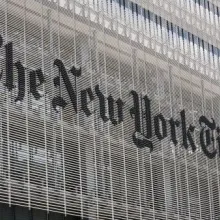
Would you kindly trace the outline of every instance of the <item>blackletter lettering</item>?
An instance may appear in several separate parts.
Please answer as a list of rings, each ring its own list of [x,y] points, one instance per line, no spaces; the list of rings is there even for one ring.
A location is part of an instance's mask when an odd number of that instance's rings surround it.
[[[13,85],[13,46],[12,42],[9,42],[9,43],[5,45],[6,55],[6,84],[5,84],[9,91],[11,91],[12,90],[14,86]]]
[[[3,43],[3,39],[1,35],[0,36],[0,49],[2,47]]]
[[[132,138],[133,136],[133,141],[135,145],[139,148],[149,147],[151,152],[153,150],[153,146],[152,141],[148,140],[141,132],[140,112],[139,98],[138,94],[134,91],[131,91],[131,95],[133,96],[133,106],[130,110],[130,114],[133,119],[133,115],[134,115],[135,125],[135,133],[134,131]],[[139,137],[137,137],[141,135],[142,136],[141,140]]]
[[[214,119],[211,120],[214,122],[210,122],[205,116],[201,116],[199,119],[199,122],[201,126],[203,126],[200,133],[200,141],[202,149],[206,156],[211,159],[214,158],[217,153],[216,149],[212,152],[211,152],[206,148],[211,145],[211,142],[214,148],[214,136],[213,132],[216,127],[216,125]]]
[[[108,99],[108,103],[109,115],[110,121],[111,121],[113,125],[117,125],[117,122],[114,116],[114,103],[115,101],[111,95],[106,99]]]
[[[133,97],[133,103],[134,103],[132,108],[130,110],[130,114],[133,119],[133,115],[134,116],[135,122],[135,132],[141,132],[140,114],[139,96],[138,95],[135,91],[132,90],[131,93]]]
[[[75,77],[77,77],[81,76],[81,66],[80,69],[76,69],[75,66],[73,66],[70,71]]]
[[[118,100],[117,98],[116,105],[117,103],[118,113],[118,124],[120,124],[123,120],[123,110],[124,102],[119,98]]]
[[[100,115],[103,121],[106,122],[108,121],[108,119],[106,115],[106,110],[105,101],[105,97],[102,93],[99,88],[99,85],[96,85],[95,88],[96,95],[98,96],[99,100],[100,111]]]
[[[86,115],[87,117],[91,115],[92,114],[88,107],[88,105],[90,102],[94,100],[94,96],[92,92],[91,88],[87,88],[87,89],[81,91],[81,103],[82,109]],[[89,97],[89,103],[87,100],[87,93]]]
[[[1,35],[0,36],[0,49],[2,47],[3,43],[3,39]],[[2,79],[3,71],[3,70],[2,68],[0,75],[0,81]]]
[[[188,139],[190,144],[192,148],[193,153],[196,149],[196,146],[192,137],[192,133],[194,132],[195,128],[195,126],[191,125],[189,126],[188,131],[186,127],[185,111],[186,110],[183,110],[180,112],[182,124],[182,128],[183,142],[183,147],[184,145],[185,149],[188,149]]]
[[[176,136],[176,127],[179,127],[180,123],[177,119],[176,121],[172,118],[168,121],[170,122],[171,134],[171,140],[175,146],[176,146],[178,142]]]
[[[119,98],[116,102],[111,95],[107,98],[108,100],[108,105],[109,113],[109,117],[113,125],[116,125],[122,122],[123,120],[123,105],[124,105],[123,101]],[[118,120],[115,119],[114,108],[115,102],[117,105],[117,110]]]
[[[166,121],[162,114],[158,114],[158,115],[154,117],[154,121],[155,133],[158,139],[161,140],[165,138],[166,136],[167,138],[167,130]],[[162,125],[162,131],[161,133],[160,124]]]
[[[43,74],[41,69],[39,69],[35,71],[31,71],[29,75],[30,79],[30,91],[33,95],[36,100],[40,99],[41,97],[41,96],[37,90],[37,87],[41,85],[45,82]],[[37,76],[39,80],[39,84],[37,84]]]
[[[17,67],[18,75],[18,95],[15,101],[22,101],[25,95],[25,69],[21,63],[20,61],[19,61],[15,63],[16,69]]]
[[[144,115],[146,122],[146,135],[145,135],[148,139],[152,138],[152,127],[151,112],[151,107],[150,98],[149,100],[148,96],[144,96],[143,99],[144,99],[145,107],[145,115]]]
[[[72,86],[69,78],[65,67],[62,61],[58,59],[57,58],[54,62],[54,66],[57,66],[59,70],[59,76],[54,79],[54,85],[57,86],[61,86],[59,85],[60,79],[60,75],[61,75],[67,91],[71,101],[74,109],[77,114],[77,97],[76,93],[73,88]],[[61,97],[60,96],[56,96],[52,101],[55,111],[57,106],[61,106],[63,109],[67,105],[66,101]],[[82,75],[80,74],[78,73],[78,75]],[[82,69],[78,70],[81,71],[81,70]]]
[[[55,111],[58,112],[57,107],[58,106],[62,107],[64,109],[66,107],[67,103],[62,97],[57,96],[55,97],[54,97],[52,101],[52,105]]]
[[[217,134],[218,135],[216,139],[218,144],[218,148],[219,156],[220,158],[220,127],[219,126],[216,128]]]

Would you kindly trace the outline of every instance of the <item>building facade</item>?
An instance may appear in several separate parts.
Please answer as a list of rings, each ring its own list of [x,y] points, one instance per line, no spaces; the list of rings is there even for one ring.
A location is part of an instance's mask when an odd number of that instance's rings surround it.
[[[220,1],[213,0],[72,0],[0,0],[0,145],[0,220],[17,219],[44,220],[99,219],[168,219],[172,220],[205,219],[219,219],[220,213],[220,159],[220,33],[219,29],[220,17]]]

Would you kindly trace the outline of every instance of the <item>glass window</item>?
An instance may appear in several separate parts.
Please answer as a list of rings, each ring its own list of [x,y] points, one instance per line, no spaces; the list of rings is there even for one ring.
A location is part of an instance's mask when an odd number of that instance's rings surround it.
[[[206,64],[209,60],[208,46],[208,43],[203,41],[204,47],[204,60]]]
[[[50,213],[49,215],[49,219],[54,220],[64,220],[64,218],[63,214],[55,213]]]
[[[154,23],[153,13],[148,10],[148,18],[150,22],[150,31],[151,37],[154,37],[155,36]]]
[[[45,211],[41,210],[34,209],[33,211],[32,209],[32,216],[33,220],[47,220],[47,213]]]
[[[214,62],[215,68],[218,68],[218,48],[214,47]]]
[[[186,7],[189,12],[190,10],[190,4],[192,3],[191,0],[186,0]]]
[[[210,18],[211,24],[214,24],[214,12],[213,14],[214,8],[214,6],[211,2],[209,5],[210,9],[209,7],[210,11]]]
[[[209,6],[207,5],[209,5],[207,1],[205,1],[205,18],[208,24],[209,22],[210,24],[210,20],[209,17],[210,19],[209,12]]]
[[[175,25],[173,25],[173,38],[174,48],[177,48],[179,46],[178,43],[178,39],[177,28],[179,28]]]
[[[145,34],[148,36],[150,36],[150,21],[148,17],[148,13],[146,9],[143,9],[144,20]]]
[[[197,15],[200,16],[200,6],[199,1],[201,0],[196,0],[196,5],[195,3],[196,11]]]
[[[12,208],[8,207],[10,206],[5,204],[0,204],[0,219],[3,220],[13,220],[14,214]]]
[[[189,50],[189,45],[188,32],[183,30],[183,34],[184,44],[184,48],[185,54],[188,54]]]
[[[199,59],[199,52],[198,41],[198,37],[196,36],[194,36],[194,41],[195,55],[195,59]]]
[[[160,17],[156,15],[155,17],[156,25],[157,40],[160,41],[162,41],[162,33],[161,24],[162,22],[161,17]]]
[[[163,19],[161,20],[162,24],[161,26],[162,30],[162,39],[164,43],[167,43],[168,38],[168,34],[166,26],[166,22],[165,19]]]
[[[216,26],[218,26],[219,25],[218,20],[218,7],[214,6],[214,17]]]
[[[174,46],[173,39],[173,24],[167,21],[167,25],[168,35],[169,40],[168,38],[170,46],[174,47],[172,46]]]
[[[30,213],[28,209],[28,208],[16,206],[14,207],[15,217],[16,215],[15,219],[18,220],[30,219],[29,216],[30,218]]]
[[[200,12],[201,18],[204,18],[204,0],[200,0]]]
[[[190,33],[188,33],[189,42],[190,50],[190,54],[192,58],[195,58],[194,53],[194,36]]]

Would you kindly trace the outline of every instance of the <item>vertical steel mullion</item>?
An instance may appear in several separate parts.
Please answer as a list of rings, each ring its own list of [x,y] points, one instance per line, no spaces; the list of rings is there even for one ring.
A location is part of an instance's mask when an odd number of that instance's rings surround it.
[[[219,175],[220,171],[219,173],[218,161],[218,157],[217,155],[215,160],[216,164],[216,169],[217,173],[216,171],[217,178],[218,188],[218,192],[219,206],[219,211],[220,209],[220,184]],[[218,88],[220,85],[220,80],[219,75],[217,80],[218,82]],[[212,93],[212,109],[213,107],[213,92]],[[217,69],[220,69],[220,66],[218,61],[217,64],[218,66]],[[216,147],[216,143],[215,141],[215,145]],[[219,154],[220,156],[220,152],[218,152]],[[214,117],[214,112],[213,115]],[[213,87],[212,90],[213,91]]]
[[[211,200],[210,205],[212,216],[211,216],[212,218],[216,216],[215,215],[214,211],[212,213],[212,210],[214,210],[213,204],[213,197],[212,192],[213,194],[212,185],[212,178],[213,172],[211,175],[211,185],[209,182],[210,187],[209,194],[210,192]],[[211,90],[210,88],[211,92],[211,110],[212,118],[214,118],[213,99],[213,84],[211,79],[210,77]],[[214,141],[213,140],[214,149],[218,148],[216,146],[216,142]],[[216,135],[214,132],[213,137],[214,135],[214,140],[216,140]],[[216,162],[217,155],[216,153],[215,160]]]
[[[162,162],[163,172],[163,176],[164,186],[163,184],[164,189],[165,201],[165,211],[166,219],[168,219],[167,202],[166,203],[167,199],[166,184],[165,164],[164,163],[164,153],[163,149],[164,145],[162,141],[160,141],[161,150],[162,156]],[[157,90],[159,98],[158,104],[159,106],[159,112],[161,112],[160,94],[159,87],[159,80],[158,71],[158,67],[156,64],[156,69],[157,85]],[[155,51],[155,56],[158,61],[158,58],[156,53]]]
[[[62,160],[63,176],[63,188],[62,190],[63,192],[64,211],[65,217],[67,213],[66,206],[66,185],[65,168],[65,155],[64,148],[65,150],[64,143],[64,129],[63,114],[63,110],[61,107],[61,133],[62,149]],[[57,10],[58,22],[58,55],[59,59],[61,59],[60,44],[60,33],[61,35],[60,28],[60,17],[59,6],[60,0],[58,2]],[[62,90],[60,87],[60,93],[62,97]],[[60,85],[62,85],[61,82],[61,76],[60,79]]]
[[[211,160],[206,157],[207,163],[208,163],[207,165],[207,169],[208,185],[208,189],[210,201],[209,204],[210,215],[210,219],[213,219],[213,215],[212,210],[213,210],[212,203],[213,199],[212,198],[212,185],[210,183],[210,177],[209,172],[210,174],[209,170],[210,172],[210,162],[212,162],[208,160]],[[211,85],[211,93],[212,91],[212,80],[210,75],[209,77],[209,81]],[[212,99],[211,97],[211,102],[212,116],[214,119],[213,114],[213,110]],[[210,67],[210,63],[209,65],[209,69],[211,69]],[[212,98],[212,93],[211,96]]]
[[[135,56],[136,57],[134,54],[136,52],[134,47],[132,46],[131,37],[131,32],[130,33],[129,39],[130,51],[131,66],[132,64],[131,68],[132,72],[132,86],[134,91],[135,89],[134,76],[136,70],[137,72],[137,68],[135,71],[134,69],[134,62],[136,62]],[[140,189],[140,180],[139,163],[139,159],[138,154],[139,156],[139,151],[137,147],[136,152],[136,158],[138,173],[138,188],[139,194],[140,210],[140,220],[142,217],[141,200],[140,201],[141,196]],[[133,18],[133,14],[131,10],[130,17],[130,19],[132,22]],[[130,31],[131,29],[131,22],[129,23]],[[128,5],[130,5],[130,0],[128,0]],[[132,11],[133,9],[133,4],[135,3],[132,3]],[[132,27],[132,30],[134,30],[134,27]]]
[[[6,106],[7,112],[6,110],[7,126],[7,154],[8,170],[8,193],[9,207],[11,207],[11,181],[10,164],[11,166],[10,157],[10,138],[9,133],[10,131],[9,126],[10,116],[9,118],[9,113],[10,97],[8,92],[7,91],[6,100]],[[6,29],[5,34],[6,41],[8,44],[8,22],[7,24],[8,18],[8,0],[5,0],[5,31]]]
[[[98,190],[98,186],[97,171],[97,167],[96,148],[96,140],[95,121],[95,114],[93,114],[93,121],[92,125],[93,129],[93,147],[94,163],[95,177],[95,190],[97,199],[96,206],[97,210],[96,211],[96,218],[99,219],[99,205]],[[88,39],[89,47],[89,52],[90,50],[89,57],[89,69],[91,70],[90,77],[90,84],[93,89],[93,79],[92,62],[92,58],[91,49],[92,51],[91,42],[91,36],[89,36],[89,41]],[[98,73],[100,73],[99,69],[98,54],[97,44],[98,44],[97,36],[94,30],[92,34],[93,40],[95,45],[94,46],[96,57],[96,65]],[[91,35],[92,30],[91,29],[91,19],[90,19],[89,19],[89,32]],[[98,10],[99,12],[97,16],[101,16],[100,15],[99,6],[98,4]],[[92,101],[92,107],[94,113],[94,104]],[[89,17],[90,18],[90,11],[91,11],[89,7]],[[99,17],[97,18],[99,21]],[[89,3],[88,4],[89,6]]]
[[[189,177],[188,172],[188,166],[187,155],[187,151],[188,150],[184,149],[184,159],[186,171],[186,177],[187,193],[187,198],[188,210],[189,218],[191,218],[191,211],[190,207],[191,209],[190,198],[189,182],[188,175]],[[185,41],[186,43],[187,41],[187,45],[184,47],[187,47],[187,54],[185,54],[185,61],[186,63],[186,58],[188,58],[189,60],[188,64],[185,65],[188,65],[189,72],[190,70],[190,58],[192,57],[188,56],[188,53],[189,55],[191,51],[190,48],[190,43],[188,37],[188,32],[185,31],[186,34],[187,32],[187,37]],[[192,24],[192,17],[190,17],[191,22]],[[190,72],[191,73],[191,77],[192,77],[192,73]],[[182,107],[183,110],[183,105],[181,105]],[[182,99],[184,98],[182,97],[181,97]],[[181,89],[182,91],[182,86]],[[181,23],[182,25],[182,22]]]
[[[196,172],[198,184],[198,193],[199,205],[200,219],[202,219],[201,210],[201,204],[200,191],[200,187],[199,172],[198,156],[198,152],[197,149],[195,153],[196,159]],[[191,105],[192,117],[193,119],[192,120],[194,125],[195,120],[194,113],[194,102],[193,93],[194,89],[192,88],[194,88],[192,84],[192,74],[193,74],[190,68],[190,66],[188,69],[190,73],[191,77],[190,84],[191,90],[190,88],[191,92],[190,90],[191,96]],[[195,131],[193,136],[194,138],[195,140]]]
[[[180,213],[179,206],[180,208],[179,200],[178,183],[178,181],[179,173],[177,169],[178,161],[176,161],[176,150],[179,154],[179,148],[175,148],[176,146],[172,143],[174,145],[174,149],[173,158],[174,164],[175,182],[176,185],[175,190],[176,190],[177,210],[178,220],[180,219]],[[174,115],[175,115],[173,111],[174,89],[174,81],[172,80],[169,84],[170,102],[170,114],[172,119]],[[178,34],[178,30],[176,28],[176,35],[177,41],[176,39],[176,44],[178,48],[176,51],[177,51],[177,57],[178,65],[177,69],[180,69],[179,63],[180,49],[181,48],[180,43],[180,39],[178,38],[182,37]],[[169,60],[167,57],[167,61],[169,66],[169,74],[171,77],[169,78],[173,79],[172,67],[170,63],[169,64]],[[171,16],[171,20],[173,20],[172,14]]]
[[[153,174],[152,161],[152,157],[151,153],[149,154],[150,160],[150,169],[151,185],[151,189],[152,193],[151,191],[152,201],[151,201],[153,212],[153,220],[155,220],[155,209],[154,205],[155,201],[154,200],[154,193],[153,178]],[[145,76],[144,74],[145,86],[146,94],[148,94],[148,90],[147,83],[146,85],[147,80],[146,76],[147,76],[146,72],[147,72],[146,66],[147,60],[145,50],[146,50],[143,42],[144,63],[144,72]],[[146,22],[148,18],[147,17],[146,20],[143,21]],[[150,25],[150,20],[148,20],[148,21]],[[145,38],[145,34],[143,37]],[[147,39],[150,40],[151,42],[151,39]],[[145,26],[144,24],[143,28]],[[143,33],[145,33],[144,30]]]
[[[133,31],[133,28],[131,24],[132,24],[133,16],[132,11],[131,9],[129,15],[130,20],[129,25],[129,39],[130,55],[129,53],[131,62],[132,79],[132,90],[135,90],[134,73],[134,63],[133,50],[131,38],[131,28]],[[138,166],[138,149],[136,149],[136,154],[137,164]],[[130,8],[130,2],[132,1],[128,0],[128,8]],[[139,189],[139,198],[140,196],[140,188],[138,185]],[[129,220],[129,216],[128,214],[128,218]],[[139,173],[139,168],[138,171]],[[140,210],[141,212],[141,209]]]
[[[111,204],[112,208],[111,206],[112,212],[112,220],[114,220],[114,203],[113,190],[113,186],[112,179],[113,181],[112,174],[112,166],[111,149],[111,144],[110,127],[110,121],[106,122],[108,126],[108,136],[109,138],[108,142],[109,146],[108,145],[109,149],[108,147],[109,153],[109,163],[110,177],[110,181],[111,197]],[[116,23],[116,31],[118,30],[118,26],[117,9],[117,4],[114,4],[115,8],[114,11],[115,9],[115,15],[113,19]],[[108,80],[107,75],[105,70],[105,93],[106,97],[108,93]],[[108,104],[107,102],[107,106],[108,108]],[[101,123],[104,124],[104,122]],[[112,6],[113,8],[113,5]],[[106,60],[106,57],[105,58]]]
[[[44,135],[45,151],[45,155],[46,161],[45,165],[46,179],[46,205],[47,213],[49,213],[49,199],[48,182],[48,156],[47,151],[48,153],[47,142],[47,127],[46,116],[47,118],[46,110],[47,106],[46,93],[45,84],[43,84],[44,103]],[[44,39],[43,18],[43,0],[41,0],[41,37],[42,55],[42,71],[44,74]]]
[[[141,43],[143,44],[141,49],[143,52],[143,54],[141,52],[142,57],[143,56],[143,60],[142,60],[144,63],[144,72],[146,78],[146,65],[145,67],[146,62],[145,49],[144,42],[145,36],[144,32],[145,34],[145,27],[144,29],[145,25],[144,24],[145,20],[143,18],[144,18],[143,11],[144,7],[142,7],[143,3],[143,0],[141,0],[140,5],[141,10],[140,11],[140,17],[142,18],[141,20],[141,27],[139,27],[139,31],[142,36],[142,41]],[[145,184],[146,182],[146,174],[144,171],[143,175],[143,179],[142,183],[144,186],[144,207],[146,208],[147,199],[146,194],[147,196]],[[147,154],[147,150],[145,148],[144,151],[142,153],[142,170],[143,172],[145,168],[144,164],[145,166],[145,155]],[[146,80],[145,78],[145,86],[144,90],[146,90],[143,92],[147,93],[147,89]]]
[[[177,208],[178,220],[180,219],[179,208],[179,204],[178,187],[177,176],[177,172],[176,165],[177,167],[176,158],[176,150],[174,149],[173,157],[174,165],[175,181],[176,187],[175,191],[176,189],[177,203]],[[173,97],[172,97],[174,92],[173,89],[173,80],[171,81],[169,81],[169,85],[170,101],[170,114],[172,119],[174,115],[173,110]],[[167,60],[169,67],[167,68],[169,68],[168,72],[169,70],[169,75],[171,75],[170,79],[171,77],[172,79],[172,67],[169,63],[168,58]]]
[[[134,69],[136,65],[137,68],[136,62],[135,64],[136,60],[136,53],[135,49],[136,50],[132,45],[131,38],[131,34],[130,36],[130,42],[129,40],[130,48],[130,55],[131,63],[132,67],[131,65],[132,75],[132,84],[133,90],[135,90],[134,75],[137,70],[138,69]],[[137,147],[136,152],[136,160],[137,164],[136,164],[138,172],[138,190],[139,194],[140,210],[140,220],[142,217],[141,200],[140,201],[141,196],[140,189],[140,176],[139,167],[140,169],[139,164],[139,159],[138,155],[139,151]],[[131,25],[130,24],[130,28],[131,30]],[[131,16],[133,16],[132,14],[131,12]],[[134,27],[132,28],[133,30],[134,28]],[[142,110],[141,113],[142,115]]]
[[[53,157],[54,163],[52,163],[51,169],[53,170],[53,174],[55,177],[55,162],[56,144],[56,125],[57,121],[55,120],[56,118],[56,113],[53,113],[51,114],[52,118],[52,145],[53,143],[51,151],[53,150]],[[52,17],[51,13],[53,13],[49,10],[47,13],[48,19],[49,19],[48,23],[49,35],[49,41],[50,47],[49,45],[50,51],[50,56],[53,57],[54,57],[53,40],[53,29],[52,25],[53,25],[51,16]],[[50,82],[52,82],[52,78],[54,75],[53,62],[54,61],[50,62]],[[49,189],[48,191],[48,205],[50,210],[50,195],[53,194],[49,192]],[[49,178],[48,183],[48,188],[49,188],[49,184],[53,183],[52,182],[52,178],[51,181]],[[52,89],[52,94],[55,95],[55,90],[53,86]],[[54,184],[55,185],[56,183],[56,179]]]
[[[80,141],[80,132],[79,117],[79,113],[76,116],[77,129],[77,133],[78,151],[79,161],[78,163],[80,183],[80,201],[81,215],[80,213],[82,220],[83,218],[83,202],[82,185],[82,178],[81,161],[81,151],[80,146],[81,148]],[[76,53],[77,55],[76,46],[76,24],[75,11],[76,1],[74,1],[73,4],[73,14],[72,12],[73,18],[73,25],[74,29],[73,33],[74,43],[74,64],[76,67],[77,62],[77,58]],[[79,101],[78,95],[77,94],[77,104]],[[79,112],[79,107],[77,105],[77,112]],[[76,95],[77,93],[77,84],[76,86]]]
[[[122,137],[122,143],[123,147],[122,145],[123,151],[123,166],[124,172],[125,188],[125,195],[126,211],[126,219],[128,220],[128,210],[127,193],[127,181],[126,164],[126,154],[124,140],[124,122],[121,123]],[[120,60],[121,62],[120,49],[118,31],[117,32],[117,46],[118,62],[119,78],[119,82],[120,86],[119,84],[120,89],[119,87],[120,93],[120,98],[122,98],[122,94],[121,77],[121,67]],[[104,40],[105,41],[105,35],[104,29],[103,27],[104,36]],[[106,41],[104,44],[105,45]],[[106,75],[106,70],[105,73]],[[106,64],[105,65],[106,67]]]
[[[26,101],[25,105],[26,117],[26,135],[27,153],[28,157],[27,160],[28,178],[28,208],[31,209],[31,192],[30,173],[30,154],[29,137],[29,116],[28,103],[29,99],[28,94],[28,80],[26,76],[25,78],[25,85],[26,89],[25,91]],[[26,0],[24,0],[24,66],[27,67],[27,59],[26,42]],[[25,71],[27,71],[26,69]]]
[[[167,203],[167,199],[166,184],[166,175],[165,170],[164,157],[164,153],[163,149],[164,145],[163,141],[160,141],[161,151],[162,155],[162,159],[163,175],[163,179],[164,183],[163,188],[164,186],[165,203],[165,211],[166,219],[168,219]],[[159,112],[161,112],[161,105],[160,98],[159,81],[159,74],[158,65],[156,65],[156,75],[157,81],[156,79],[157,83],[157,91],[159,99],[158,103],[159,107]],[[154,40],[155,44],[155,51],[154,55],[157,61],[159,60],[159,59],[156,52],[156,46],[157,42],[156,41],[156,36]],[[154,26],[155,24],[155,18],[154,20]],[[169,35],[169,32],[168,33]]]
[[[206,169],[207,173],[208,186],[209,200],[209,207],[210,215],[210,219],[212,219],[212,218],[211,214],[212,216],[211,209],[211,203],[210,205],[211,201],[210,189],[209,176],[209,163],[207,158],[206,156],[205,162],[206,160],[206,165],[207,171]],[[202,110],[203,111],[203,115],[205,115],[206,111],[206,105],[205,98],[204,83],[202,78],[200,74],[200,79],[202,83],[202,88],[204,92],[202,92],[203,98],[202,97],[202,102],[204,102]]]
[[[205,95],[204,80],[203,81],[202,76],[200,73],[200,79],[202,91],[202,112],[204,116],[206,113],[206,106]],[[210,202],[209,205],[210,217],[212,220],[211,203],[210,205],[211,201],[210,189],[209,176],[209,162],[207,156],[205,160],[206,162],[207,172],[208,188],[209,198]],[[205,73],[207,70],[207,65],[209,69],[210,67],[206,61],[205,68]],[[205,52],[205,49],[208,49],[209,48],[205,48],[204,49]],[[207,50],[207,54],[208,53],[210,52]],[[210,77],[209,75],[208,77]],[[209,60],[209,57],[208,58]]]
[[[95,114],[93,114],[93,124],[92,122],[93,130],[93,151],[94,161],[95,179],[95,188],[97,200],[96,205],[97,210],[96,211],[96,217],[98,220],[99,216],[99,205],[98,192],[98,188],[97,171],[97,166],[96,149],[96,139],[95,122]],[[90,58],[89,62],[90,64],[90,70],[92,70],[92,60],[91,49],[92,51],[91,42],[91,37],[89,37],[89,42]],[[91,71],[90,76],[90,82],[92,89],[93,87],[93,78],[92,80],[93,75],[93,71]],[[98,55],[96,58],[96,63],[98,72],[100,73],[98,66]],[[96,41],[96,33],[93,33],[93,40]],[[92,108],[94,112],[94,104],[92,101]],[[91,23],[89,27],[90,31],[89,31],[91,34]],[[95,45],[96,54],[97,53],[97,49]]]
[[[105,164],[104,151],[105,153],[104,149],[103,144],[100,146],[101,150],[101,162],[100,164],[102,172],[101,177],[102,175],[102,184],[103,194],[106,195],[106,189],[105,172]],[[102,29],[103,35],[103,49],[104,53],[103,51],[104,59],[104,69],[105,79],[104,78],[105,82],[107,77],[106,62],[106,53],[105,49],[106,45],[105,38],[104,25]],[[107,7],[110,8],[111,6],[111,4],[109,0],[107,3]],[[96,117],[96,116],[94,113],[94,117],[93,119],[95,123]],[[107,13],[110,13],[110,11],[109,9]],[[95,126],[94,124],[94,128],[95,130]],[[103,22],[105,22],[104,19]]]
[[[139,150],[137,147],[136,152],[137,165],[138,175],[138,184],[139,198],[140,208],[139,206],[140,210],[140,219],[142,219],[142,211],[141,194],[141,189],[140,176],[140,172],[139,155]],[[138,69],[138,63],[137,65],[138,60],[137,55],[137,51],[135,47],[134,49],[131,45],[132,65],[133,76],[136,72],[136,75],[138,75],[138,77],[139,78]],[[141,107],[141,113],[140,117],[143,117],[143,110]],[[135,62],[135,66],[134,64]],[[138,79],[138,81],[140,80]],[[142,96],[141,97],[142,99]],[[142,103],[142,100],[141,101]]]
[[[108,84],[107,72],[106,65],[107,65],[106,60],[106,46],[105,31],[104,26],[102,30],[103,31],[104,41],[103,39],[104,55],[104,66],[105,80],[104,78],[105,82],[105,85]],[[110,133],[109,124],[108,125],[108,140],[109,150],[110,148],[111,142],[110,137]],[[111,166],[111,159],[109,155],[109,159],[110,175],[110,180],[111,182],[112,181],[112,177],[111,172],[112,171]],[[113,200],[112,203],[112,219],[114,219],[114,211]],[[111,199],[113,198],[112,193],[112,183],[110,182],[111,194]],[[106,91],[105,91],[107,95],[107,85],[106,87]],[[113,4],[111,4],[112,6],[113,8]],[[103,151],[102,154],[104,151],[102,148]],[[110,122],[106,122],[108,123]],[[102,155],[103,157],[103,154]]]
[[[151,153],[149,154],[150,160],[150,167],[151,183],[151,187],[152,193],[151,191],[152,199],[153,215],[153,220],[155,220],[155,211],[154,202],[155,204],[154,197],[154,193],[153,178],[153,174],[152,161],[152,157]],[[147,71],[146,68],[147,58],[146,60],[145,48],[143,48],[144,54],[144,73],[148,72]],[[146,75],[148,74],[145,74],[145,83],[146,93],[148,93],[148,90],[146,82],[147,82]]]

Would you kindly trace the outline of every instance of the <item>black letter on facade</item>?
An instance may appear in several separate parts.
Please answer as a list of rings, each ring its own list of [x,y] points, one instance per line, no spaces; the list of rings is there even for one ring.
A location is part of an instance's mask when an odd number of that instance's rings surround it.
[[[187,139],[188,139],[190,144],[192,148],[193,153],[196,149],[196,146],[192,137],[192,134],[190,133],[193,133],[195,129],[195,126],[190,125],[188,129],[188,131],[186,127],[185,111],[186,110],[183,110],[179,113],[181,114],[182,127],[183,143],[183,147],[184,145],[185,149],[188,149],[188,143]]]
[[[2,47],[3,43],[3,39],[1,35],[0,36],[0,49]]]
[[[87,117],[91,115],[92,114],[88,107],[88,105],[90,102],[94,100],[94,96],[92,92],[91,88],[87,88],[87,89],[81,91],[81,103],[82,109],[86,115]],[[89,97],[89,103],[87,100],[87,93]]]
[[[108,119],[106,115],[106,110],[105,101],[105,97],[102,93],[99,88],[99,85],[96,85],[95,88],[96,95],[98,96],[99,100],[100,111],[100,115],[103,121],[106,122],[108,121]]]
[[[33,95],[36,100],[40,99],[41,97],[41,96],[37,90],[37,87],[41,85],[45,82],[43,74],[41,69],[39,69],[35,71],[31,71],[29,75],[30,79],[30,91]],[[37,76],[39,80],[39,84],[37,84]]]
[[[54,62],[54,66],[57,66],[59,70],[59,76],[54,79],[54,85],[57,86],[61,86],[59,85],[60,79],[60,75],[61,75],[67,91],[70,99],[72,103],[74,109],[77,114],[77,97],[76,93],[73,88],[72,86],[69,78],[65,67],[62,61],[58,59],[57,58]],[[63,98],[59,96],[56,96],[58,97],[53,98],[52,102],[54,110],[55,108],[55,111],[57,106],[61,106],[64,109],[67,104]],[[71,72],[76,75],[75,68],[73,68],[72,67]],[[81,72],[81,69],[77,72],[77,76],[78,74],[80,76],[79,72]],[[72,69],[75,70],[72,72]]]
[[[108,100],[108,105],[109,113],[109,117],[113,125],[116,125],[122,122],[123,120],[123,105],[124,105],[123,101],[119,98],[116,102],[111,95],[107,98]],[[115,119],[114,108],[115,102],[117,105],[117,110],[118,120]]]
[[[75,66],[73,66],[70,71],[75,77],[77,77],[81,76],[81,66],[80,69],[76,69]]]
[[[123,120],[123,109],[124,103],[120,98],[115,102],[117,103],[118,113],[118,124],[120,124]]]
[[[146,136],[144,136],[141,132],[140,112],[139,98],[138,94],[134,91],[131,91],[131,93],[133,97],[134,108],[133,106],[130,110],[130,114],[133,119],[133,115],[134,115],[135,125],[135,132],[133,134],[133,141],[135,145],[139,148],[149,147],[152,153],[153,147],[152,141],[148,140]],[[141,135],[142,137],[141,139],[136,136]]]
[[[216,128],[217,134],[218,135],[216,139],[218,144],[218,148],[219,156],[220,158],[220,127],[219,126]]]
[[[0,36],[0,49],[2,47],[3,43],[3,39],[1,35]],[[1,69],[0,77],[0,81],[2,79],[3,71],[3,69]]]
[[[14,86],[13,85],[13,45],[11,41],[10,43],[9,43],[5,45],[6,53],[6,83],[5,85],[8,89],[10,91],[12,90]]]
[[[206,148],[212,143],[214,149],[214,136],[213,132],[216,127],[216,125],[214,119],[213,120],[212,118],[213,122],[210,122],[205,116],[201,116],[199,120],[200,125],[203,126],[200,133],[200,141],[202,149],[206,156],[211,159],[214,158],[217,153],[216,149],[212,152],[211,152]],[[205,126],[202,125],[204,124]]]
[[[146,122],[146,138],[150,139],[151,137],[152,139],[152,128],[151,113],[151,107],[150,98],[149,100],[148,96],[144,96],[143,99],[144,99],[145,107],[145,115],[144,115]]]
[[[17,67],[18,75],[18,95],[15,101],[22,101],[25,95],[25,69],[21,63],[20,61],[19,61],[15,63],[16,69]]]
[[[108,105],[109,113],[109,117],[113,125],[117,125],[117,122],[114,116],[114,103],[115,101],[111,95],[107,98],[108,100]]]
[[[168,121],[170,122],[171,134],[171,139],[174,145],[176,146],[178,142],[176,136],[176,127],[179,127],[180,123],[177,119],[176,121],[172,118]]]
[[[167,130],[166,121],[162,114],[161,113],[159,114],[158,115],[154,117],[154,121],[155,133],[158,139],[161,140],[165,138],[166,136],[167,138]],[[160,127],[160,123],[162,126],[162,132],[159,130],[161,130]]]

